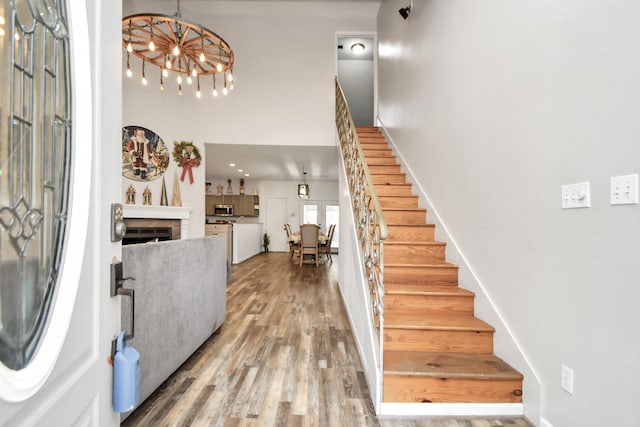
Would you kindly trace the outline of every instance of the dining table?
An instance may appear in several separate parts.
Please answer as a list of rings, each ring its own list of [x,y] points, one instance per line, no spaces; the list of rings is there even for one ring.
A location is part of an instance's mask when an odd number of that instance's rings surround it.
[[[294,244],[299,244],[300,242],[301,237],[299,232],[294,232],[296,233],[291,233],[289,236],[289,242],[293,243]],[[328,240],[328,236],[324,233],[323,232],[319,232],[318,240],[318,244],[321,245],[326,244]]]

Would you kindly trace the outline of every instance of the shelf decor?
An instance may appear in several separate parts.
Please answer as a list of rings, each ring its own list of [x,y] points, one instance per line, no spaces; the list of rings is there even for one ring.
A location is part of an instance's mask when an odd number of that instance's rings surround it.
[[[192,168],[199,166],[202,160],[202,158],[198,149],[191,141],[174,142],[173,158],[178,167],[182,167],[183,169],[180,180],[184,181],[185,176],[188,172],[190,184],[193,184],[194,181]]]

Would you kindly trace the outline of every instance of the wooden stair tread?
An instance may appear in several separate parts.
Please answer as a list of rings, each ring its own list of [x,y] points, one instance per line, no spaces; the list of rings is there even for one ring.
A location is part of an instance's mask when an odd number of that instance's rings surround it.
[[[423,224],[405,224],[387,223],[387,227],[408,228],[415,228],[415,230],[417,230],[427,228],[432,229],[430,228],[435,228],[435,224],[431,224],[427,223]]]
[[[416,211],[425,213],[427,212],[426,208],[414,207],[408,207],[398,206],[396,207],[388,207],[382,208],[383,212],[388,211],[390,212],[395,211]],[[387,196],[383,196],[381,197],[385,197]],[[406,196],[409,197],[411,196]],[[420,225],[422,224],[417,224]]]
[[[495,332],[495,330],[492,326],[481,320],[471,316],[448,316],[444,315],[426,316],[420,313],[404,312],[400,313],[392,312],[388,312],[385,316],[385,328],[392,329],[409,329],[453,331]]]
[[[444,285],[434,285],[412,284],[403,284],[389,283],[385,285],[385,295],[414,295],[437,296],[443,296],[447,295],[456,296],[474,296],[475,293],[456,286]]]
[[[523,376],[511,366],[493,354],[445,353],[414,352],[406,351],[395,351],[389,350],[384,352],[384,375],[398,375],[419,376],[443,378],[456,378],[514,380],[522,380]]]
[[[421,266],[433,268],[452,269],[457,269],[458,267],[457,265],[443,261],[444,262],[424,262]],[[388,267],[403,268],[416,267],[416,264],[412,263],[405,263],[393,262],[389,263],[385,262],[384,264],[385,268]]]
[[[408,241],[394,240],[386,239],[384,245],[405,246],[445,246],[446,244],[445,242],[433,241]]]

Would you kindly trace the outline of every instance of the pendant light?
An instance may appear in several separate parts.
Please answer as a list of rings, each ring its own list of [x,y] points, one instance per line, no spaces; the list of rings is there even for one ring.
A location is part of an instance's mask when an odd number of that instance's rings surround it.
[[[306,180],[306,173],[304,170],[304,166],[303,169],[303,180],[297,187],[297,193],[299,198],[302,199],[309,199],[310,197],[310,188]]]

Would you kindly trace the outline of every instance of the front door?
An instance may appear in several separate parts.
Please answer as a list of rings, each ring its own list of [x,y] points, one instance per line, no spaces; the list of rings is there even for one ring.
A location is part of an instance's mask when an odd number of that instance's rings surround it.
[[[121,245],[110,241],[110,203],[121,200],[120,163],[121,95],[119,70],[120,64],[121,2],[107,1],[37,0],[4,1],[0,5],[0,270],[0,426],[74,426],[78,425],[117,426],[120,416],[111,410],[112,369],[108,362],[112,340],[120,328],[120,297],[110,298],[109,275],[112,258],[121,256]]]

